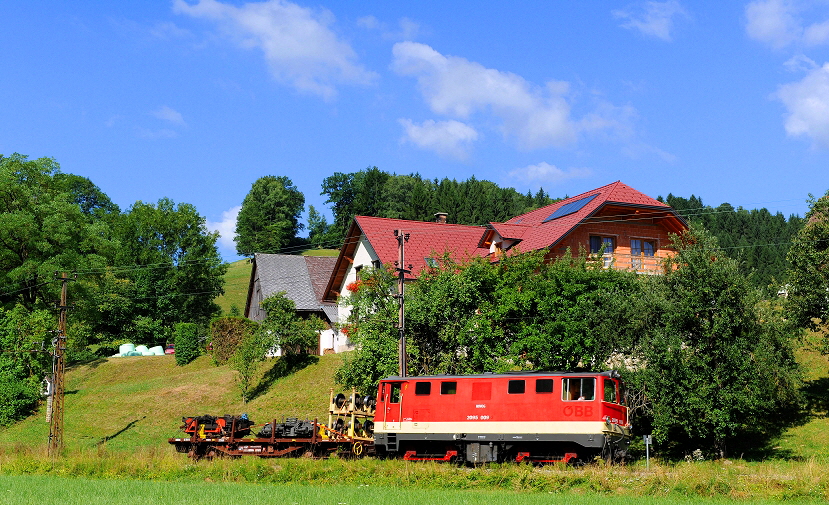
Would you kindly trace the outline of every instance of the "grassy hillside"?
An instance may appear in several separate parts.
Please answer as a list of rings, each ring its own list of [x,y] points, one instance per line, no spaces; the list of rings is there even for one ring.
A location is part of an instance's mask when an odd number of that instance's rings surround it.
[[[308,256],[319,256],[336,257],[340,254],[338,249],[308,249],[310,250],[303,251],[301,255]]]
[[[243,315],[245,307],[252,265],[248,259],[244,259],[229,264],[227,273],[225,275],[225,284],[224,288],[225,294],[216,298],[216,302],[222,309],[222,314],[227,315],[230,313],[231,307],[235,305],[239,310],[241,315]]]
[[[271,381],[259,379],[264,392],[246,405],[242,405],[234,379],[234,372],[225,366],[215,368],[207,355],[184,367],[177,367],[173,356],[113,358],[94,364],[76,367],[68,372],[65,402],[65,442],[68,449],[85,449],[103,445],[112,450],[132,450],[142,447],[157,447],[164,444],[167,438],[178,436],[182,416],[238,414],[246,412],[258,425],[282,416],[327,419],[327,405],[334,372],[341,362],[341,355],[313,357],[313,363],[288,376]],[[43,407],[39,413],[0,432],[0,450],[21,444],[31,446],[45,445],[49,431]],[[261,376],[274,375],[271,370],[278,360],[270,360],[263,365]]]

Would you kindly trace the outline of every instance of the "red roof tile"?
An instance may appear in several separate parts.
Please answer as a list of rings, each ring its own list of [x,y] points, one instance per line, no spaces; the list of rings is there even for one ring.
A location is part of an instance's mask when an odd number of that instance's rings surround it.
[[[521,236],[522,240],[518,246],[523,251],[536,250],[551,246],[562,238],[584,220],[606,204],[613,204],[671,210],[670,206],[654,199],[619,181],[615,182],[515,217],[502,224],[492,223],[491,226],[497,230],[499,226],[520,225],[530,229]],[[596,196],[575,212],[544,222],[557,210],[566,205],[592,195]]]
[[[383,264],[394,264],[398,259],[397,241],[393,231],[399,229],[409,234],[409,240],[405,245],[405,263],[413,265],[412,272],[414,276],[426,266],[425,258],[440,257],[447,251],[452,258],[459,261],[470,257],[485,256],[489,253],[488,249],[478,247],[478,243],[484,231],[484,227],[424,222],[362,216],[356,216],[355,221],[374,249]]]

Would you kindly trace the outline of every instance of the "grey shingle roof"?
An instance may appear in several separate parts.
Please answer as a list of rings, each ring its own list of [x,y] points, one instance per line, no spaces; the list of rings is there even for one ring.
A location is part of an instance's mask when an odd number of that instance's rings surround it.
[[[327,281],[335,265],[336,258],[323,258],[317,257],[307,261],[309,257],[290,255],[256,253],[255,258],[257,273],[262,292],[263,299],[281,291],[285,291],[287,297],[294,301],[297,311],[317,311],[324,310],[331,320],[330,312],[336,313],[336,305],[333,311],[325,310],[320,300],[321,291],[318,286],[323,278]]]

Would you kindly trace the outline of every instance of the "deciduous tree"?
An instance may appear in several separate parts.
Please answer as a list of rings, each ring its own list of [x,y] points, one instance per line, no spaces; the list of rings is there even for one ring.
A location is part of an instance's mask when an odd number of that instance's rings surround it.
[[[806,216],[806,223],[794,239],[787,257],[790,264],[789,273],[788,296],[786,302],[786,311],[789,318],[799,326],[815,329],[829,322],[829,191],[819,199],[810,196],[810,209]],[[829,350],[829,340],[827,340],[827,350]]]
[[[119,221],[118,234],[121,246],[117,256],[118,274],[132,283],[131,327],[125,329],[145,342],[150,338],[163,341],[170,338],[173,326],[180,322],[192,322],[206,327],[213,316],[221,311],[214,299],[223,292],[224,274],[227,268],[216,249],[218,234],[207,231],[204,219],[191,204],[177,204],[167,198],[161,198],[156,205],[137,201]]]
[[[779,313],[764,302],[741,270],[737,261],[729,258],[717,245],[716,239],[702,229],[694,227],[674,240],[677,255],[665,261],[665,275],[643,279],[647,288],[640,299],[640,309],[631,314],[640,314],[639,353],[634,356],[635,372],[625,377],[644,390],[651,406],[653,432],[662,447],[682,454],[697,449],[723,457],[730,450],[759,449],[781,431],[799,410],[799,369],[793,355],[792,334]]]
[[[239,255],[250,256],[257,252],[266,253],[277,253],[297,240],[297,234],[303,227],[299,220],[304,209],[304,196],[286,176],[264,176],[254,182],[250,191],[243,201],[242,206],[237,218],[236,231],[236,249]]]

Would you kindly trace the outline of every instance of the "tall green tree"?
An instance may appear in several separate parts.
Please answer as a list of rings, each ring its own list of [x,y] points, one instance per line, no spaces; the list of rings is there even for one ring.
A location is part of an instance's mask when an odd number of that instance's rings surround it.
[[[745,451],[761,448],[793,420],[792,414],[799,411],[799,369],[793,355],[793,335],[780,313],[764,301],[741,270],[738,262],[728,257],[718,246],[715,238],[701,228],[694,227],[673,241],[678,254],[666,260],[664,276],[642,278],[647,288],[637,300],[641,307],[631,313],[639,327],[638,352],[629,356],[634,371],[625,378],[643,390],[650,403],[650,421],[655,436],[662,447],[682,454],[698,448],[710,454],[724,456],[730,451]]]
[[[59,165],[51,158],[32,160],[23,155],[14,154],[7,157],[0,155],[0,286],[3,286],[0,300],[10,306],[20,302],[29,309],[46,306],[56,299],[58,287],[51,280],[55,271],[89,270],[103,267],[110,261],[116,247],[112,241],[109,224],[101,220],[91,220],[85,211],[92,211],[96,206],[81,197],[82,191],[68,182],[82,179],[66,174],[61,174]],[[99,191],[99,201],[106,199]]]
[[[162,198],[155,204],[136,202],[119,220],[117,234],[121,245],[117,257],[117,275],[131,282],[129,289],[132,302],[128,332],[139,341],[150,342],[170,338],[173,326],[180,322],[196,323],[205,327],[220,310],[214,299],[223,292],[224,274],[228,266],[223,263],[216,246],[218,234],[207,231],[204,219],[191,204],[182,203],[177,205],[169,198]]]
[[[799,326],[814,329],[825,325],[829,319],[829,190],[823,197],[816,199],[810,195],[810,209],[806,215],[806,223],[795,238],[787,257],[790,263],[789,273],[788,296],[786,302],[786,311],[789,318]],[[826,349],[829,353],[829,337],[827,337]]]
[[[309,235],[308,240],[312,247],[323,248],[338,248],[340,245],[338,241],[333,239],[333,230],[331,225],[329,225],[325,216],[318,212],[314,206],[309,205],[308,226]]]
[[[766,296],[773,296],[786,281],[788,265],[786,258],[787,252],[796,235],[803,225],[803,219],[793,214],[787,218],[780,212],[773,215],[765,208],[749,210],[723,203],[716,207],[704,205],[702,199],[692,194],[689,199],[668,194],[665,203],[669,204],[690,222],[701,226],[717,237],[720,247],[728,256],[741,262],[751,275],[750,279],[753,285],[764,290]]]
[[[297,242],[297,233],[304,228],[299,220],[304,209],[305,197],[286,176],[264,176],[254,182],[250,191],[245,198],[237,218],[236,231],[236,248],[238,255],[251,256],[256,252],[275,253],[292,244]]]

